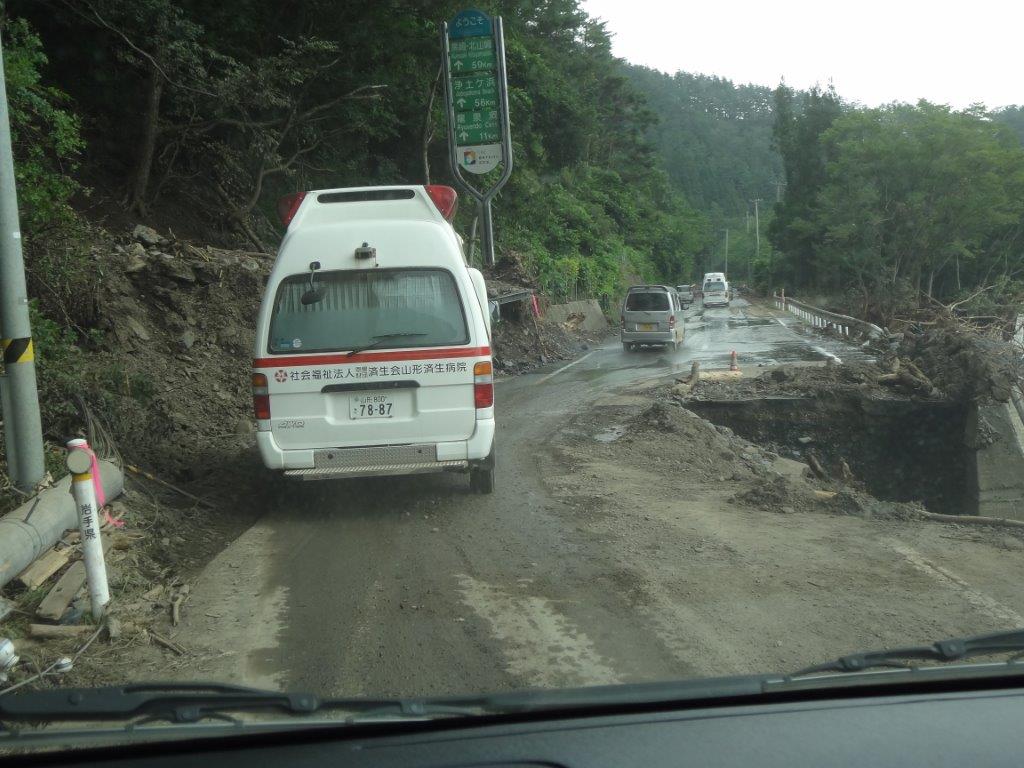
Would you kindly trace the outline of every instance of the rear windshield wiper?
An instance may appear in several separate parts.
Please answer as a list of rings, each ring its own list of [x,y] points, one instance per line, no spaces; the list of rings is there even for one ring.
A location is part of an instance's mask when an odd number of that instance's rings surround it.
[[[374,341],[369,344],[359,347],[353,348],[346,356],[351,356],[363,351],[375,348],[386,341],[394,338],[417,337],[427,336],[427,333],[417,332],[401,332],[397,333],[392,333],[376,335],[371,337]]]
[[[908,669],[907,660],[931,660],[944,662],[961,660],[973,656],[998,653],[1015,652],[1024,653],[1024,628],[1015,630],[988,633],[971,637],[940,640],[930,645],[888,649],[850,654],[833,660],[811,666],[791,674],[791,678],[825,672],[858,672],[873,668],[884,667]]]

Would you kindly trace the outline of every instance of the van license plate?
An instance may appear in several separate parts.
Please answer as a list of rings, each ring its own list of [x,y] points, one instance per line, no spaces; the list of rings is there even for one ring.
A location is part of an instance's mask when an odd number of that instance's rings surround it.
[[[394,402],[392,396],[375,394],[373,395],[358,395],[350,398],[350,415],[352,419],[375,418],[391,418],[393,414]]]
[[[643,323],[639,325],[639,331],[655,331],[657,326],[655,323]]]

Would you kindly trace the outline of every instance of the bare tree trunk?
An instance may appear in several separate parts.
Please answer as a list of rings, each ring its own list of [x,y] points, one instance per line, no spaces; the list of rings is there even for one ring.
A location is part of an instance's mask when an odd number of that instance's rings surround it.
[[[149,88],[143,125],[143,131],[131,192],[130,207],[141,215],[147,215],[146,197],[151,173],[159,125],[160,107],[165,79],[154,64],[150,69]]]
[[[443,70],[439,68],[429,92],[425,113],[422,135],[422,158],[424,179],[424,183],[430,185],[429,146],[432,140],[434,132],[434,126],[432,116],[433,106]]]

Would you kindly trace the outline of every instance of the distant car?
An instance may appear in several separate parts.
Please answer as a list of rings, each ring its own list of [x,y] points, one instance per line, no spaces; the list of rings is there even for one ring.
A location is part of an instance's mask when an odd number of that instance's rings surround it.
[[[703,307],[709,307],[718,306],[725,307],[729,306],[730,300],[729,288],[728,283],[721,281],[707,281],[703,287]]]
[[[676,292],[679,298],[680,303],[683,309],[687,309],[694,301],[695,297],[692,285],[680,285],[676,287]]]
[[[672,346],[676,350],[682,344],[685,334],[684,322],[679,297],[674,289],[663,285],[644,285],[630,287],[624,300],[621,315],[622,326],[621,339],[625,351],[632,351],[642,345]]]

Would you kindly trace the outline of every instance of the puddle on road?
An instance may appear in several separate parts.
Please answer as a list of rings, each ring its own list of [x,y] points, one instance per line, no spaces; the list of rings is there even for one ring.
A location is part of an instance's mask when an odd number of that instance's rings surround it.
[[[610,443],[615,441],[622,437],[627,431],[626,427],[623,425],[611,425],[609,428],[597,433],[593,436],[596,441],[604,443]]]

